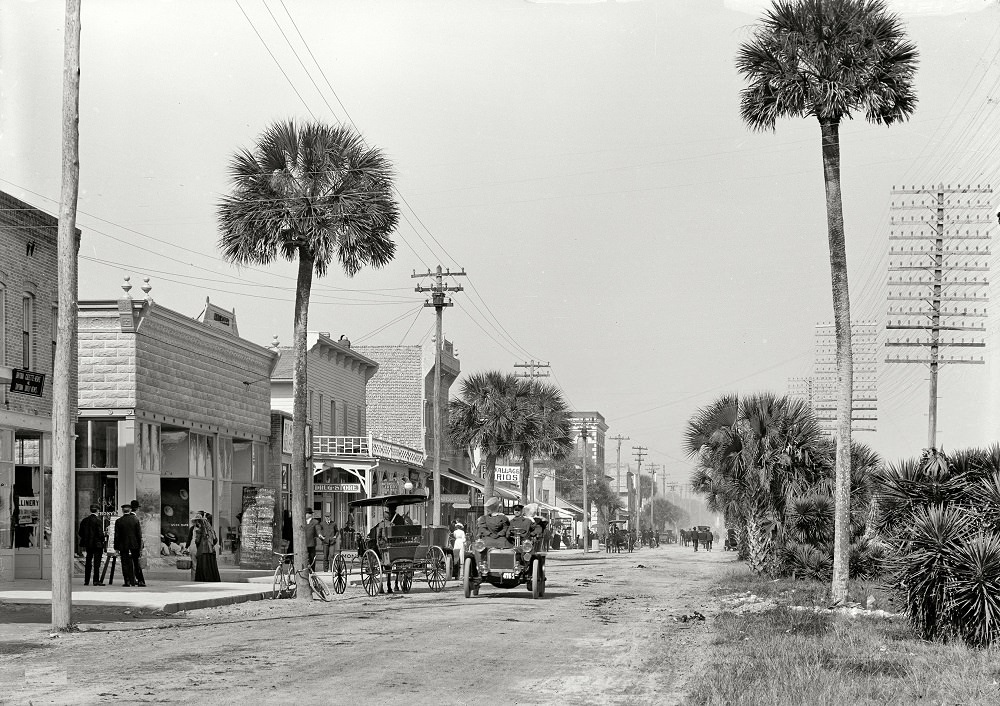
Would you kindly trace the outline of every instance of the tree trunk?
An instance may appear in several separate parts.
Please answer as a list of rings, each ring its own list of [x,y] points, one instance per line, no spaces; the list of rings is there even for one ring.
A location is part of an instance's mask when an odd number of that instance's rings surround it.
[[[300,248],[295,301],[293,345],[293,423],[292,446],[292,469],[290,481],[290,494],[292,509],[292,531],[294,550],[293,562],[297,572],[303,571],[307,564],[307,556],[305,532],[305,512],[307,500],[306,427],[308,415],[307,346],[308,310],[314,263],[313,256],[304,248]],[[298,572],[296,578],[299,585],[296,596],[299,601],[311,601],[311,591]]]
[[[484,458],[485,462],[483,477],[484,493],[484,502],[495,494],[495,481],[497,457],[495,454],[486,454]]]
[[[824,171],[835,327],[838,382],[836,455],[835,470],[835,530],[831,595],[833,603],[843,603],[847,601],[849,569],[850,535],[851,431],[853,396],[852,344],[847,262],[840,177],[839,123],[821,121],[823,166]]]
[[[73,409],[72,386],[77,316],[77,258],[76,217],[79,183],[79,111],[81,0],[66,0],[64,47],[62,134],[62,180],[57,238],[58,264],[58,294],[57,337],[52,379],[53,390],[52,489],[52,594],[51,613],[53,630],[68,630],[72,624],[72,590],[74,515]]]
[[[755,575],[759,576],[767,573],[770,562],[771,546],[769,534],[763,527],[763,515],[752,513],[747,516],[746,527],[748,559],[749,570]]]

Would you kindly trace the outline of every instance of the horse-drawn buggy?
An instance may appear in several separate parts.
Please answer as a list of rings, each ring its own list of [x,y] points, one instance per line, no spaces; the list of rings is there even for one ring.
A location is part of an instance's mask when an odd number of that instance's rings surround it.
[[[443,548],[431,542],[431,534],[420,525],[410,523],[395,511],[399,507],[427,502],[427,497],[420,495],[386,495],[367,498],[349,503],[353,508],[379,507],[383,508],[383,518],[372,527],[368,534],[356,533],[357,553],[338,552],[334,560],[332,575],[334,592],[343,594],[356,565],[359,569],[362,586],[370,596],[393,591],[393,585],[404,594],[410,591],[416,574],[420,572],[432,591],[439,592],[445,587],[447,579],[447,562]]]
[[[511,527],[506,532],[505,541],[488,542],[481,538],[475,540],[465,557],[462,575],[465,598],[478,594],[482,583],[486,582],[497,588],[513,588],[524,584],[534,600],[543,597],[545,592],[545,565],[546,553],[541,550],[541,532]]]
[[[627,521],[616,520],[608,523],[606,542],[606,552],[611,553],[618,553],[625,551],[632,552],[634,548],[634,544],[631,534],[627,528]]]

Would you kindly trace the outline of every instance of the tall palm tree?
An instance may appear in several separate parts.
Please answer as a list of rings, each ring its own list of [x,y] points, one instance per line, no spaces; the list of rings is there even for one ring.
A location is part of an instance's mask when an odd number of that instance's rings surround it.
[[[570,411],[559,388],[551,384],[536,380],[532,380],[521,383],[526,397],[527,412],[530,416],[530,424],[528,432],[517,442],[517,451],[522,461],[521,490],[523,503],[530,501],[528,491],[533,458],[541,456],[553,459],[562,458],[574,448]]]
[[[484,495],[487,499],[494,494],[496,466],[498,459],[511,457],[517,453],[519,442],[531,433],[533,422],[524,385],[514,374],[498,371],[487,371],[473,374],[462,381],[459,398],[450,401],[448,431],[455,446],[481,449],[485,463],[484,482]]]
[[[888,11],[884,0],[775,0],[753,32],[752,38],[738,49],[736,67],[749,83],[741,92],[741,117],[754,130],[774,130],[778,118],[814,116],[820,122],[836,338],[838,381],[836,476],[836,521],[832,598],[839,603],[847,599],[849,548],[850,465],[853,369],[852,364],[849,290],[840,176],[839,124],[860,110],[871,123],[889,125],[910,117],[916,105],[916,96],[912,85],[917,63],[917,50],[907,39],[899,18]]]
[[[225,258],[238,265],[269,265],[279,257],[298,263],[294,310],[293,443],[291,486],[295,567],[302,571],[306,564],[305,530],[306,448],[305,430],[307,414],[306,344],[309,301],[313,277],[324,277],[331,263],[337,262],[349,278],[366,266],[382,267],[393,259],[396,246],[390,235],[396,227],[400,213],[392,192],[393,166],[378,148],[368,147],[358,133],[346,126],[335,127],[316,122],[301,124],[291,121],[274,123],[261,134],[253,150],[239,149],[228,167],[233,190],[218,204],[219,246]],[[309,601],[310,591],[298,591],[300,599]]]

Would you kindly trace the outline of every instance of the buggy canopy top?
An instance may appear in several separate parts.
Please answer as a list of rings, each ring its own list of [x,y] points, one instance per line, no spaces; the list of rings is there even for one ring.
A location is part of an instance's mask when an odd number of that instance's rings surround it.
[[[389,508],[393,508],[404,505],[411,505],[425,503],[430,499],[427,496],[414,494],[399,494],[395,495],[374,496],[367,498],[349,502],[349,506],[354,507],[361,507],[384,506]]]

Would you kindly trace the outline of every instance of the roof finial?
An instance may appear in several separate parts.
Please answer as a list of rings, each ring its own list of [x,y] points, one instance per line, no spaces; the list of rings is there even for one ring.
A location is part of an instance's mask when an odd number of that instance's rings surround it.
[[[275,351],[279,350],[280,346],[279,340],[277,335],[274,335],[272,341],[271,346]]]
[[[150,279],[148,276],[143,278],[143,284],[141,288],[145,295],[147,300],[151,300],[149,294],[152,288],[150,284]]]
[[[130,280],[130,276],[126,275],[124,278],[124,284],[121,285],[121,288],[125,291],[126,296],[130,296],[129,293],[132,287]]]

